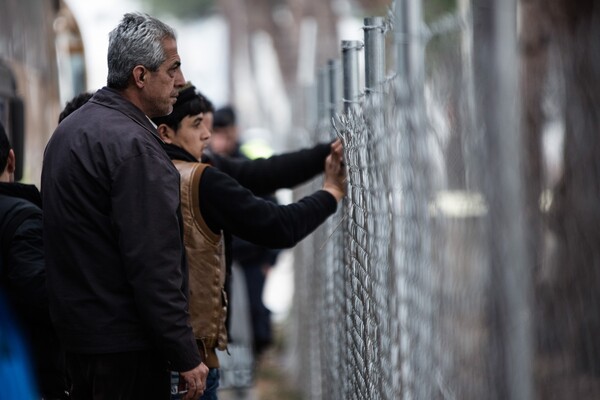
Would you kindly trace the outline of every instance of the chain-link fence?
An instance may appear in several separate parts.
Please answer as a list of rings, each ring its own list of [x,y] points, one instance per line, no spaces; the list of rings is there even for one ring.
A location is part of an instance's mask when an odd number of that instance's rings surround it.
[[[357,42],[342,43],[342,60],[333,60],[320,71],[317,91],[318,121],[313,140],[342,139],[348,172],[348,193],[337,214],[295,250],[295,299],[289,332],[296,380],[308,399],[600,399],[598,343],[598,272],[594,269],[600,252],[600,243],[570,243],[568,233],[577,232],[580,241],[600,240],[593,227],[595,211],[576,221],[564,207],[562,217],[553,217],[557,204],[549,201],[564,165],[559,154],[569,148],[561,110],[564,82],[552,67],[543,85],[544,122],[534,146],[526,146],[520,119],[526,106],[521,103],[520,58],[517,45],[517,2],[499,0],[473,6],[461,0],[451,12],[424,18],[421,1],[398,2],[387,18],[365,20],[365,49]],[[373,68],[382,68],[381,54],[372,52],[372,31],[382,39],[394,37],[395,72],[373,84]],[[366,91],[356,92],[353,59],[346,50],[366,53]],[[597,108],[579,139],[591,145],[598,143]],[[541,169],[534,178],[528,173],[533,149],[538,152]],[[570,255],[580,253],[577,272],[564,272]],[[319,180],[296,191],[297,197],[320,187]],[[586,183],[598,185],[599,170],[592,170]],[[600,199],[599,190],[588,189],[589,199]],[[586,203],[586,207],[600,208],[600,203]]]

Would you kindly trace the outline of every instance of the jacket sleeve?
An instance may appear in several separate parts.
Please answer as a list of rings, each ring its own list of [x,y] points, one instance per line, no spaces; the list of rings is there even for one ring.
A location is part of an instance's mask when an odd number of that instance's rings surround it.
[[[234,236],[231,243],[233,260],[243,266],[250,265],[250,266],[257,265],[273,265],[276,261],[280,250],[272,249],[265,246],[260,246],[238,237]]]
[[[10,251],[8,255],[6,277],[10,283],[7,290],[11,293],[10,297],[17,302],[19,307],[34,315],[29,316],[38,319],[48,319],[48,296],[45,284],[46,280],[43,245],[42,216],[41,212],[23,221],[16,230],[10,243]]]
[[[309,196],[305,197],[298,202],[287,205],[278,205],[255,196],[231,177],[219,171],[215,168],[207,168],[204,173],[200,182],[200,208],[207,225],[214,231],[223,230],[255,244],[276,248],[287,248],[293,246],[313,231],[331,215],[337,210],[337,201],[330,193],[320,190]]]
[[[233,260],[242,266],[275,265],[280,250],[268,248],[270,247],[256,245],[248,241],[233,235],[231,242],[231,251]],[[275,196],[260,196],[264,199],[277,204],[278,202]]]
[[[266,159],[245,160],[214,156],[216,165],[221,171],[237,180],[242,185],[258,196],[266,195],[283,188],[292,188],[310,179],[323,172],[325,160],[329,154],[331,147],[329,143],[322,143],[312,148],[276,155]]]
[[[126,278],[132,288],[141,317],[153,332],[160,347],[171,364],[171,368],[176,371],[185,371],[196,367],[201,360],[189,321],[188,307],[187,268],[183,259],[183,250],[182,233],[178,217],[179,209],[179,175],[168,158],[155,153],[142,153],[123,162],[115,173],[112,192],[112,200],[114,219],[119,237],[119,244],[124,262]]]

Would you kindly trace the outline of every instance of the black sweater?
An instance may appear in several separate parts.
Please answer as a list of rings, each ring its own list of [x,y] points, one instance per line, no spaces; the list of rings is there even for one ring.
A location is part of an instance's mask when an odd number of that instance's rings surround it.
[[[289,205],[278,205],[253,195],[267,193],[281,187],[292,187],[322,171],[324,162],[323,146],[328,150],[328,145],[320,145],[312,149],[253,161],[214,158],[212,163],[220,168],[206,168],[200,181],[200,210],[209,228],[216,233],[224,231],[227,236],[234,235],[257,244],[275,248],[285,248],[293,246],[313,231],[332,214],[336,211],[337,202],[331,194],[322,190]],[[163,146],[172,160],[196,161],[194,157],[181,148],[167,144]],[[247,188],[254,188],[254,193]]]

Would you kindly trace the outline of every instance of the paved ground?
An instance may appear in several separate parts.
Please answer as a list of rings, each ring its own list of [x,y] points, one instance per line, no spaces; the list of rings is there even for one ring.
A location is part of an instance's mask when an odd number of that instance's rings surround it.
[[[277,264],[269,273],[265,289],[264,300],[266,305],[272,312],[275,336],[275,344],[263,354],[257,365],[255,385],[248,389],[224,389],[219,391],[219,400],[302,400],[301,395],[290,385],[290,378],[286,373],[286,367],[284,363],[284,348],[286,344],[280,328],[288,314],[291,303],[293,291],[293,257],[291,251],[283,251],[278,258]],[[231,320],[236,322],[231,330],[233,336],[244,337],[244,314],[237,314],[240,307],[245,305],[232,304],[232,317],[235,313],[238,317]],[[234,267],[234,277],[237,272]]]
[[[221,390],[219,393],[219,400],[301,400],[302,398],[299,392],[293,388],[290,382],[290,377],[286,374],[286,370],[283,361],[283,353],[281,349],[281,341],[277,345],[267,351],[258,363],[256,374],[256,382],[255,386],[249,389],[234,391],[236,390]]]

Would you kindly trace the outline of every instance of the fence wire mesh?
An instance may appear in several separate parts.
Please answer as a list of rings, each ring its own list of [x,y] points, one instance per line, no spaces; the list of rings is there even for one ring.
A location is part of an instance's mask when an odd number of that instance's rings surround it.
[[[318,122],[312,140],[323,141],[338,135],[343,143],[348,175],[347,195],[335,216],[295,248],[295,292],[290,333],[296,380],[308,399],[587,399],[600,398],[598,345],[596,320],[599,286],[594,262],[600,251],[583,244],[588,258],[576,260],[586,265],[584,274],[565,273],[577,290],[569,295],[557,256],[566,238],[549,223],[552,208],[547,201],[559,179],[562,163],[556,155],[570,146],[559,128],[564,84],[554,67],[544,85],[543,103],[549,104],[537,148],[544,166],[538,181],[529,181],[524,160],[529,156],[519,135],[517,90],[510,96],[510,76],[488,45],[503,42],[476,23],[486,22],[480,10],[462,9],[460,14],[437,16],[424,32],[426,78],[422,87],[391,75],[379,91],[360,96],[358,108]],[[320,179],[294,191],[297,198],[320,188]],[[591,221],[576,220],[575,231],[585,230]],[[570,218],[568,211],[555,223],[567,226]],[[582,133],[580,141],[591,144],[597,141]],[[386,28],[397,29],[398,21],[386,20]],[[597,184],[599,175],[592,171],[588,181]],[[528,194],[531,186],[539,188],[532,201]],[[491,34],[488,43],[473,36]],[[580,232],[584,240],[600,239]],[[576,244],[569,254],[579,252]]]

